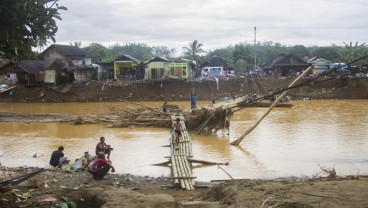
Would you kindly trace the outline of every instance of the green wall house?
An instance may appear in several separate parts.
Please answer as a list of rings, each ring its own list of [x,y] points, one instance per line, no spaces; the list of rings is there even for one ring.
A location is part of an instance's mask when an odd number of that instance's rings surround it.
[[[189,60],[181,58],[175,59],[176,60],[171,60],[161,57],[154,57],[145,62],[146,67],[145,68],[145,79],[154,79],[152,80],[162,79],[165,77],[174,77],[182,79],[189,79],[193,76],[191,76],[193,67],[193,63]]]
[[[314,74],[319,74],[325,71],[331,70],[330,69],[330,67],[329,67],[332,62],[329,61],[323,58],[319,58],[315,57],[313,58],[309,60],[308,59],[308,64],[309,63],[313,65],[315,69]]]
[[[142,71],[144,70],[141,70],[142,66],[141,61],[129,55],[123,55],[113,61],[114,67],[114,79],[121,79],[138,80],[143,78]]]
[[[144,79],[151,79],[155,80],[165,78],[163,77],[167,75],[168,68],[169,68],[168,64],[172,61],[171,60],[161,57],[153,57],[145,62],[145,75]]]

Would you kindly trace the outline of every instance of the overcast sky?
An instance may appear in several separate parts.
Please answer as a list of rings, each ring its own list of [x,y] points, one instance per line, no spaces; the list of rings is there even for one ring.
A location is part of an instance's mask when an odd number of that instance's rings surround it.
[[[93,42],[97,42],[107,46],[117,43],[122,44],[134,42],[145,43],[150,46],[164,45],[174,49],[180,54],[183,46],[187,46],[190,41],[197,40],[202,43],[207,51],[246,41],[253,43],[254,39],[254,27],[257,27],[257,41],[271,41],[289,45],[302,44],[307,46],[312,45],[328,45],[335,44],[339,45],[350,41],[362,43],[368,43],[368,0],[60,0],[59,4],[68,7],[67,11],[60,12],[63,20],[57,22],[59,29],[56,36],[58,44],[69,44],[69,42],[82,41],[82,48]]]

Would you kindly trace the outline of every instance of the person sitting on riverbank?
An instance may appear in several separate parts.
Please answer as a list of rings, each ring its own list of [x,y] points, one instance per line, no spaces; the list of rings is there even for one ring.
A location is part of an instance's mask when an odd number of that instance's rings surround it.
[[[59,146],[57,150],[53,151],[53,152],[51,156],[49,164],[53,166],[54,167],[61,167],[62,164],[66,164],[69,163],[69,160],[67,160],[67,157],[65,157],[63,152],[64,148],[63,146]]]
[[[95,151],[97,156],[99,152],[104,152],[102,153],[107,154],[107,158],[111,157],[110,156],[111,150],[113,150],[113,148],[111,148],[111,145],[107,145],[105,142],[105,137],[100,137],[100,142],[96,145],[96,149]]]
[[[96,158],[94,162],[93,160],[93,165],[92,170],[90,170],[92,174],[94,179],[103,179],[104,177],[110,170],[111,168],[111,172],[115,172],[115,169],[111,163],[112,162],[105,159],[105,155],[103,152],[99,152],[98,155],[97,160]]]

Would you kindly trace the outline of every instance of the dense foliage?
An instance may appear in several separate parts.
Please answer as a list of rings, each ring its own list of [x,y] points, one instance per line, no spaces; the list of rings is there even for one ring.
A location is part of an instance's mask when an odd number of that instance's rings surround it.
[[[308,60],[314,57],[323,58],[332,62],[349,63],[354,60],[365,55],[368,55],[368,47],[364,44],[354,43],[344,43],[344,46],[330,45],[332,46],[313,46],[295,45],[291,46],[283,45],[279,43],[275,43],[271,41],[262,43],[260,42],[256,45],[249,43],[240,43],[217,49],[207,52],[206,54],[201,56],[204,51],[202,48],[203,44],[195,40],[195,41],[189,43],[187,47],[183,47],[183,51],[182,56],[191,60],[195,60],[199,66],[201,64],[213,56],[217,56],[222,58],[233,65],[237,74],[242,74],[250,70],[254,69],[254,57],[256,52],[256,61],[258,66],[272,59],[281,53],[291,53],[305,60]],[[124,54],[128,54],[143,61],[155,56],[159,56],[169,58],[173,58],[175,55],[175,49],[171,49],[165,46],[159,46],[151,47],[145,44],[139,43],[128,43],[124,45],[116,44],[110,47],[106,47],[98,43],[93,43],[83,49],[94,55],[95,55],[95,62],[109,62]]]
[[[55,43],[55,35],[58,29],[55,19],[61,20],[59,10],[66,10],[66,8],[57,4],[57,0],[2,0],[0,6],[0,56],[4,57],[13,58],[19,55],[32,55],[32,47],[45,46],[50,38]]]

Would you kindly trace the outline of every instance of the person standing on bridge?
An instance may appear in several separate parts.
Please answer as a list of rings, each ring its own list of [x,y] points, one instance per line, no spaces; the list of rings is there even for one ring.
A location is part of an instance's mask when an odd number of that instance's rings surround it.
[[[176,123],[173,124],[173,128],[175,133],[175,140],[176,148],[179,148],[179,139],[181,136],[181,132],[182,126],[180,122],[180,118],[176,118]]]

